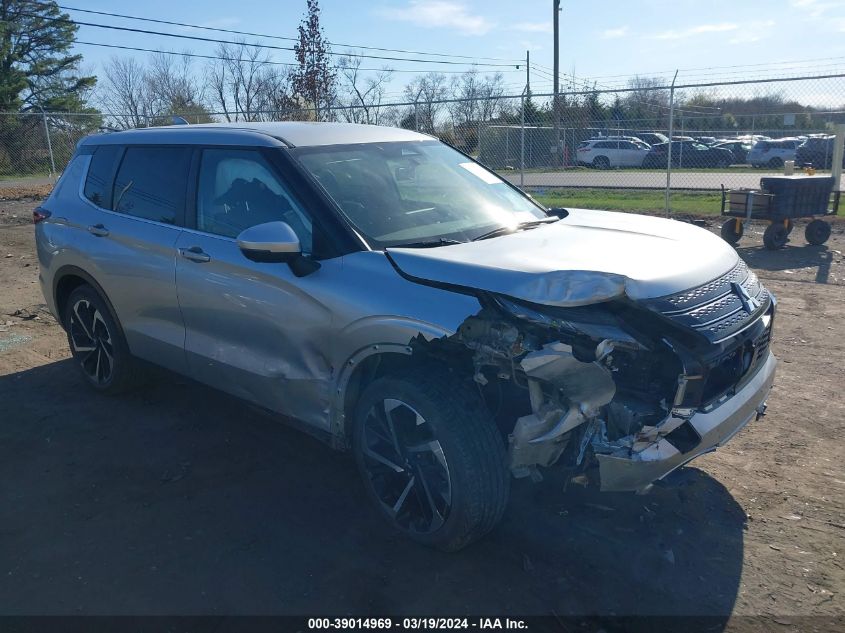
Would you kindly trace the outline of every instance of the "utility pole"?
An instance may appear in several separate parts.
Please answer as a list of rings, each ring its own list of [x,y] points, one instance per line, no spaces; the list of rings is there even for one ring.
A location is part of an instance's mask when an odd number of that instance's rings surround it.
[[[529,93],[530,91],[530,50],[526,50],[526,88]]]
[[[553,64],[553,111],[555,139],[555,153],[558,160],[562,162],[560,156],[560,128],[559,99],[558,95],[559,91],[559,22],[560,0],[553,0],[553,35],[554,39],[553,48],[553,53],[554,57]]]

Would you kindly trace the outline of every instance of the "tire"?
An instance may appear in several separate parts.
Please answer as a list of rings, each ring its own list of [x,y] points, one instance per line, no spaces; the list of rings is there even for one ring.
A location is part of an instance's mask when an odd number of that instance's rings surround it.
[[[721,159],[718,163],[717,167],[720,168],[729,168],[733,162],[729,159]]]
[[[593,168],[605,170],[610,168],[610,162],[608,158],[604,156],[597,156],[592,162]]]
[[[454,377],[438,368],[420,368],[403,375],[379,378],[366,388],[356,407],[353,434],[353,450],[368,496],[391,525],[417,542],[446,551],[457,551],[488,533],[501,519],[507,503],[510,482],[502,437],[477,393],[469,387],[456,384]]]
[[[89,386],[103,394],[116,394],[124,392],[136,384],[138,371],[136,361],[131,356],[122,331],[111,315],[110,310],[105,301],[95,289],[87,284],[77,287],[70,295],[63,309],[63,319],[70,349],[76,366]]]
[[[737,220],[733,219],[729,219],[722,224],[721,231],[721,237],[727,242],[733,245],[736,245],[742,237],[744,232],[744,226],[742,222],[739,222],[737,230]]]
[[[763,236],[764,246],[770,250],[778,250],[784,247],[788,241],[789,230],[781,222],[776,222],[769,225],[766,229]]]
[[[828,222],[821,220],[815,219],[808,223],[805,229],[805,238],[808,243],[812,245],[822,245],[827,241],[831,233],[831,226]]]
[[[778,157],[774,157],[768,161],[767,166],[773,169],[778,169],[782,168],[784,164],[782,159]]]

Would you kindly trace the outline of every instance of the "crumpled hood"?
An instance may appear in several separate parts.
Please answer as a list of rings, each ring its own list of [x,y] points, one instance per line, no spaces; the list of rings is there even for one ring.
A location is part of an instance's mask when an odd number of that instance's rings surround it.
[[[433,248],[387,248],[388,255],[403,275],[418,280],[489,291],[536,303],[563,307],[589,304],[625,295],[634,300],[658,297],[682,291],[710,281],[737,265],[738,256],[733,248],[713,233],[685,222],[632,214],[569,208],[569,215],[558,222],[488,240]]]

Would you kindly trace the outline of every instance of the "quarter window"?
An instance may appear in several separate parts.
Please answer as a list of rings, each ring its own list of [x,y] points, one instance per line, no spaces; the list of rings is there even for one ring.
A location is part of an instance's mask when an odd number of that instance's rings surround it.
[[[254,150],[206,149],[202,153],[197,200],[197,229],[226,237],[235,237],[242,231],[254,225],[275,221],[284,221],[292,228],[299,238],[303,254],[312,253],[312,222],[310,217],[293,198],[260,152]]]
[[[115,180],[113,209],[118,212],[163,223],[174,224],[184,211],[185,196],[191,153],[191,149],[186,147],[155,147],[129,146],[126,151]]]
[[[112,180],[115,161],[117,160],[121,147],[117,145],[104,145],[96,148],[92,156],[85,183],[84,194],[86,198],[99,207],[106,209],[111,209]]]

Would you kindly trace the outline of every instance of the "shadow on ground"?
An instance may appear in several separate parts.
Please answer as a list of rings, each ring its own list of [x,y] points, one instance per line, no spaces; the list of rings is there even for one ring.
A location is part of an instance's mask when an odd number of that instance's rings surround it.
[[[815,246],[802,243],[797,237],[793,237],[792,242],[780,250],[772,251],[760,246],[738,247],[737,251],[741,258],[754,269],[775,272],[800,268],[816,268],[815,283],[828,283],[834,254],[826,245]]]
[[[250,412],[242,403],[197,385],[162,376],[138,394],[112,399],[90,393],[67,360],[0,378],[0,442],[5,456],[0,462],[0,561],[0,604],[5,614],[59,613],[108,614],[508,614],[606,615],[651,614],[730,614],[736,597],[742,568],[744,513],[721,484],[692,467],[678,472],[679,486],[646,496],[561,493],[558,483],[516,481],[505,521],[491,536],[461,553],[443,554],[416,546],[393,533],[368,506],[351,459],[263,415]]]

